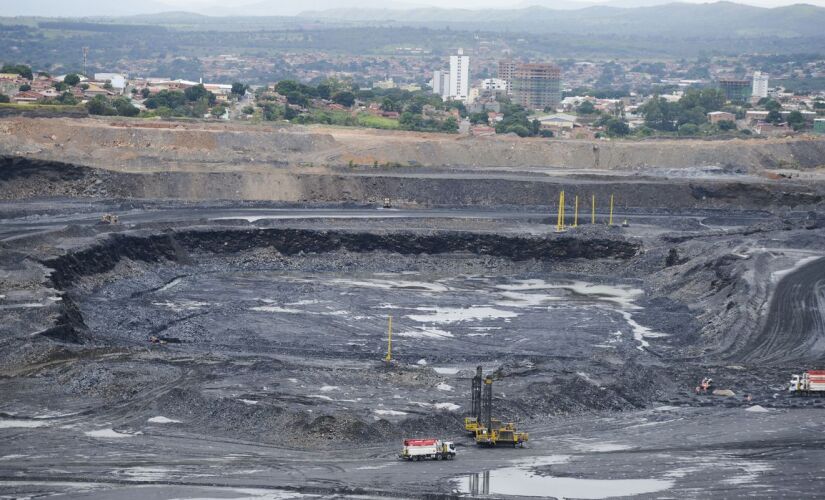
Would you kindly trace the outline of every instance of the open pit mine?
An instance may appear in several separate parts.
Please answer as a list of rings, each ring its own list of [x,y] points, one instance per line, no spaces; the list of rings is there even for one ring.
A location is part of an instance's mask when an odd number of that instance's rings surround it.
[[[825,141],[809,139],[733,141],[543,141],[310,128],[16,117],[0,119],[0,498],[451,498],[458,497],[655,498],[814,497],[822,494],[822,462],[825,457],[825,405],[816,371],[825,368]]]

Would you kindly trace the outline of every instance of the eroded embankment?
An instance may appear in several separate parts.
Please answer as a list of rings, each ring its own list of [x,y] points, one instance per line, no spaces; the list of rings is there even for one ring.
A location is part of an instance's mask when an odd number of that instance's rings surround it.
[[[163,261],[188,262],[190,253],[196,252],[227,256],[259,248],[268,248],[287,256],[303,253],[323,253],[339,251],[356,252],[386,252],[404,254],[435,254],[458,253],[502,257],[516,261],[531,260],[546,261],[576,259],[629,259],[638,253],[640,246],[638,242],[619,238],[523,237],[459,232],[419,233],[318,231],[297,229],[222,229],[218,230],[198,230],[146,235],[112,235],[101,243],[81,250],[71,252],[43,263],[53,270],[50,280],[57,290],[69,290],[78,278],[112,271],[120,261],[126,259],[151,263]],[[65,294],[62,302],[63,311],[54,327],[46,331],[44,335],[68,341],[79,342],[84,339],[87,329],[69,294]]]
[[[546,206],[556,199],[560,190],[591,195],[602,201],[614,195],[618,206],[653,208],[711,208],[766,209],[773,207],[808,209],[820,206],[825,198],[825,186],[812,182],[780,181],[766,182],[703,179],[699,180],[674,180],[647,178],[607,177],[600,178],[528,176],[505,172],[463,173],[428,172],[412,169],[377,169],[373,171],[339,169],[312,172],[274,167],[265,171],[124,173],[70,164],[17,157],[0,157],[0,198],[13,199],[47,196],[63,196],[93,198],[124,198],[191,200],[244,200],[301,203],[345,203],[364,204],[379,203],[385,198],[391,199],[394,205],[417,207],[442,206]]]
[[[582,141],[483,137],[317,126],[310,127],[229,123],[173,122],[103,118],[79,120],[61,119],[10,118],[0,121],[0,153],[22,152],[44,159],[70,161],[112,170],[145,169],[168,171],[198,166],[206,169],[255,163],[282,165],[316,164],[326,166],[389,164],[442,167],[495,168],[503,167],[530,168],[550,167],[609,170],[613,169],[723,167],[747,171],[776,168],[810,169],[822,166],[825,153],[825,140],[808,136],[787,139],[705,140]]]

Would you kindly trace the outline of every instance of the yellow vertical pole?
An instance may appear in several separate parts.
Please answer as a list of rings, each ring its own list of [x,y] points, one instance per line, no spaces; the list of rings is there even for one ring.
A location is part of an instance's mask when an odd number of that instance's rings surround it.
[[[595,195],[592,195],[591,200],[591,224],[595,224]]]
[[[559,195],[559,199],[557,207],[557,221],[556,230],[559,231],[561,230],[561,204],[562,206],[561,199],[561,192]]]
[[[386,362],[390,362],[392,359],[392,317],[390,314],[388,317],[388,334],[387,349],[387,353],[385,359]]]
[[[573,227],[577,227],[578,225],[578,208],[579,204],[578,195],[577,196],[576,194],[575,199],[574,220]]]
[[[565,195],[563,189],[559,195],[558,215],[557,220],[557,231],[560,232],[564,230],[565,222]]]
[[[611,194],[610,199],[610,210],[609,221],[609,225],[613,226],[613,214],[614,200],[614,196],[615,195]]]

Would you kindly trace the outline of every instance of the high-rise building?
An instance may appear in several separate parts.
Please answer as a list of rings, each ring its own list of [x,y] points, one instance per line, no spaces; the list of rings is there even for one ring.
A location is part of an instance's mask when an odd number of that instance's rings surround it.
[[[527,109],[536,109],[555,108],[561,101],[561,69],[553,64],[539,63],[517,64],[513,70],[510,85],[513,103],[522,105]]]
[[[450,56],[450,72],[448,98],[464,101],[468,100],[470,87],[469,85],[470,71],[469,67],[470,63],[469,56],[464,55],[463,49],[459,49],[456,55]]]
[[[507,60],[500,60],[498,67],[498,78],[505,81],[506,89],[508,95],[512,92],[511,85],[512,80],[517,64],[515,61],[509,59]]]
[[[748,80],[732,79],[728,78],[719,80],[719,86],[725,95],[726,99],[732,102],[743,102],[748,100],[751,96],[752,86],[752,82]]]
[[[449,88],[450,87],[449,80],[450,76],[448,72],[441,70],[437,70],[433,72],[432,87],[433,93],[438,95],[444,98],[448,98]]]
[[[769,78],[768,74],[759,71],[755,71],[753,75],[752,86],[752,96],[759,98],[764,98],[768,97],[768,84]]]

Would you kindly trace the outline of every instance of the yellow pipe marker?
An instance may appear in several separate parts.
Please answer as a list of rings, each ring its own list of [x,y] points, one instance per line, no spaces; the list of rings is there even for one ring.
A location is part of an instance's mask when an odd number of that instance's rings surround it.
[[[592,195],[591,204],[591,224],[595,224],[595,195]]]
[[[609,225],[612,226],[613,224],[613,215],[614,199],[614,195],[611,194],[610,201],[610,208]]]
[[[578,205],[579,207],[578,195],[576,195],[575,198],[575,203],[574,220],[573,227],[577,227],[578,225]]]
[[[385,359],[386,362],[390,362],[392,359],[392,317],[390,314],[388,317],[388,342],[387,353]]]

